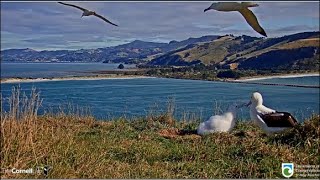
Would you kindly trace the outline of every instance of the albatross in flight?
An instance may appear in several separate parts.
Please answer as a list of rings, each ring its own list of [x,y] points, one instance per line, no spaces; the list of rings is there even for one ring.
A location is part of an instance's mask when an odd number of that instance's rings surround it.
[[[215,3],[211,3],[213,4],[208,8],[203,11],[205,12],[211,9],[213,9],[219,11],[229,12],[232,11],[236,11],[240,12],[250,26],[257,32],[266,37],[267,37],[267,35],[263,28],[260,26],[256,17],[252,11],[247,8],[251,7],[255,7],[259,6],[258,4],[249,2],[240,2],[242,3],[236,2],[219,2]]]
[[[91,11],[87,9],[71,4],[60,2],[58,2],[58,3],[68,6],[74,7],[79,9],[83,11],[83,13],[81,17],[86,16],[94,15],[95,16],[105,21],[106,22],[115,26],[119,26],[115,24],[108,20],[104,17],[100,15],[93,11]]]
[[[299,123],[297,121],[290,113],[286,112],[279,112],[264,106],[263,104],[263,100],[262,95],[258,92],[254,92],[249,103],[246,105],[249,106],[250,104],[250,116],[254,123],[261,127],[267,134],[271,134],[283,131],[283,130],[294,127]]]

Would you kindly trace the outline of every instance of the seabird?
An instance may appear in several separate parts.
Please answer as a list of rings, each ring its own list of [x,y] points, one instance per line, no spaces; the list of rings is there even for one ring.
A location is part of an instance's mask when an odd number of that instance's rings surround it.
[[[91,11],[87,9],[71,4],[60,2],[58,2],[58,3],[68,6],[74,7],[79,9],[83,11],[83,13],[81,17],[86,16],[94,15],[95,16],[105,21],[106,22],[115,26],[119,26],[115,24],[108,20],[104,17],[100,15],[93,11]]]
[[[263,28],[260,26],[256,17],[252,11],[247,8],[251,7],[255,7],[259,6],[258,4],[249,2],[240,2],[242,3],[236,2],[219,2],[215,3],[211,3],[213,4],[208,8],[203,11],[205,12],[211,9],[213,9],[219,11],[229,12],[232,11],[236,11],[240,12],[250,26],[257,32],[266,37],[267,37],[267,35]]]
[[[212,116],[206,121],[201,123],[200,124],[197,130],[197,134],[202,135],[208,134],[216,132],[230,132],[233,128],[235,126],[236,118],[236,111],[244,105],[239,106],[235,104],[229,106],[228,110],[224,113],[225,114]]]
[[[298,124],[297,120],[289,113],[287,112],[279,112],[264,106],[263,104],[263,100],[262,95],[258,92],[254,92],[252,95],[251,99],[247,106],[250,106],[250,116],[252,121],[259,126],[268,134],[270,134],[280,132],[286,129],[291,128]]]

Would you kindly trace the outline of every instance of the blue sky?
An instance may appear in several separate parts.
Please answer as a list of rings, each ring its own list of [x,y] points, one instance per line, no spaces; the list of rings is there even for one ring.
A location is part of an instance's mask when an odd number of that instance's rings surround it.
[[[119,27],[112,26],[95,17],[88,17],[80,18],[82,13],[80,10],[70,7],[64,6],[55,2],[1,2],[1,49],[18,48],[31,48],[37,50],[80,49],[86,49],[113,46],[137,40],[157,42],[168,42],[172,40],[182,40],[192,37],[198,37],[206,35],[222,35],[227,34],[255,36],[260,37],[262,36],[255,32],[238,12],[220,12],[212,10],[205,13],[202,11],[210,6],[211,2],[206,2],[72,2],[72,3],[94,11],[106,17],[111,21],[119,25]],[[277,37],[298,32],[307,31],[319,31],[319,2],[259,2],[259,7],[250,8],[256,15],[261,25],[265,30],[269,37]]]

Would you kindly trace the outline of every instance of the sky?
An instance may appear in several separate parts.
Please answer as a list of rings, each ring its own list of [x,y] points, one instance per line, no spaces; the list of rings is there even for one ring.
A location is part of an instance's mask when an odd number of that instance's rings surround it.
[[[137,40],[156,42],[168,42],[172,40],[180,41],[192,37],[200,37],[206,35],[223,35],[227,34],[242,35],[261,37],[261,35],[254,31],[246,22],[239,12],[222,12],[211,10],[204,13],[203,10],[211,5],[211,1],[206,2],[73,2],[71,3],[94,11],[104,16],[111,21],[119,25],[119,28],[106,23],[100,19],[93,16],[81,18],[82,11],[77,9],[59,4],[55,2],[1,2],[1,50],[8,49],[30,48],[37,50],[54,50],[65,49],[69,50],[82,49],[90,49],[120,45],[126,43]],[[257,17],[260,24],[265,30],[269,37],[278,37],[299,32],[310,31],[319,31],[319,2],[258,2],[259,6],[251,8]]]

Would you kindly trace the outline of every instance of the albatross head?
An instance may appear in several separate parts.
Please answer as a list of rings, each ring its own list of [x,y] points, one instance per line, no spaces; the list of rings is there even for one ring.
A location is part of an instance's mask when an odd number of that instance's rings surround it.
[[[263,100],[262,95],[258,92],[254,92],[251,97],[251,99],[249,103],[246,105],[248,106],[252,104],[254,107],[258,106],[263,104]]]
[[[211,9],[215,9],[218,4],[219,3],[212,3],[210,7],[207,8],[203,11],[205,12]]]

